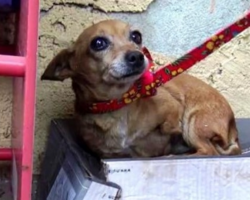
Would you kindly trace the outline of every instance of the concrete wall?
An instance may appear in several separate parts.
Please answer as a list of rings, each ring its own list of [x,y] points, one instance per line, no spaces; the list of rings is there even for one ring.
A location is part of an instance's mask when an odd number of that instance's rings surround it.
[[[3,147],[9,146],[10,144],[10,139],[11,115],[12,107],[11,109],[12,95],[12,88],[11,86],[12,82],[11,78],[0,77],[0,148]]]
[[[116,18],[124,20],[137,26],[143,31],[145,44],[153,51],[159,53],[155,57],[163,63],[170,59],[179,56],[200,43],[205,39],[214,33],[220,28],[232,22],[236,19],[250,6],[250,0],[224,0],[216,1],[215,9],[211,14],[210,9],[210,2],[206,0],[192,0],[188,1],[184,0],[107,0],[41,0],[41,11],[39,45],[38,68],[38,79],[41,74],[51,58],[62,48],[65,47],[78,36],[81,30],[95,22],[108,18]],[[250,85],[250,31],[249,29],[242,34],[190,70],[191,73],[205,81],[222,92],[231,104],[235,112],[237,117],[250,117],[250,92],[248,92]],[[39,165],[42,158],[47,135],[47,130],[50,120],[57,117],[67,117],[73,114],[73,96],[70,86],[70,81],[66,81],[62,83],[52,82],[42,82],[38,80],[36,130],[35,137],[34,168],[35,172],[39,172]],[[7,131],[10,108],[8,106],[11,100],[11,93],[5,89],[11,88],[9,79],[0,79],[0,145],[4,146],[8,145],[8,139],[2,139],[8,137]]]

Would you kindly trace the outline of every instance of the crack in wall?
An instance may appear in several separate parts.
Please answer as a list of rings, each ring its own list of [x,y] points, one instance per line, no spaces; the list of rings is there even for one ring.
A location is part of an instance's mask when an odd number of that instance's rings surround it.
[[[93,11],[100,12],[104,12],[106,11],[98,7],[93,4],[90,3],[85,5],[85,4],[78,3],[74,2],[68,2],[62,3],[64,2],[58,2],[60,3],[53,2],[53,4],[48,8],[41,8],[40,11],[43,17],[46,13],[47,15],[53,8],[57,6],[72,7],[80,8],[88,10],[90,12],[95,12]]]
[[[50,0],[45,1],[45,0],[41,2],[41,13],[43,14],[49,12],[55,6],[67,6],[72,7],[83,8],[88,9],[93,12],[95,11],[99,12],[108,13],[114,12],[117,13],[122,13],[126,12],[127,13],[140,13],[146,11],[151,3],[155,1],[156,0],[125,0],[121,1],[115,0],[111,0],[107,1],[103,0],[84,0],[86,1],[78,0],[67,0],[62,2],[62,0],[54,0],[53,2]]]

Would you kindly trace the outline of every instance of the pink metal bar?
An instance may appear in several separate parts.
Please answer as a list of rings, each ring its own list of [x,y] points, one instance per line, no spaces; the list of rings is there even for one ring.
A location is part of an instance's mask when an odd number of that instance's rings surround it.
[[[12,158],[12,149],[5,148],[1,148],[3,149],[0,149],[0,161],[5,161],[13,159]]]
[[[38,27],[39,5],[39,0],[21,0],[21,5],[19,17],[18,37],[17,40],[18,41],[17,50],[18,54],[25,57],[25,68],[23,77],[15,77],[13,80],[13,98],[12,131],[13,164],[13,177],[12,182],[14,183],[12,188],[13,196],[17,198],[17,200],[31,200],[32,183],[33,161],[33,146],[35,115],[36,76],[37,54]]]
[[[0,55],[0,75],[3,76],[24,76],[25,72],[25,61],[26,61],[25,57],[17,56],[10,56]]]

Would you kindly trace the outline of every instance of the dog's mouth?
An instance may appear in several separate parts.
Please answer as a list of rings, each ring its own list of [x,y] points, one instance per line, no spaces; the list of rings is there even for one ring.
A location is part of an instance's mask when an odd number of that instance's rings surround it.
[[[145,72],[146,68],[146,64],[142,66],[135,69],[132,68],[127,66],[124,64],[120,64],[119,66],[115,65],[117,66],[112,67],[112,69],[109,73],[114,79],[118,81],[123,80],[138,78]]]
[[[143,73],[144,69],[143,67],[141,70],[128,71],[129,72],[125,74],[120,77],[124,79],[125,78],[127,78],[140,75]]]

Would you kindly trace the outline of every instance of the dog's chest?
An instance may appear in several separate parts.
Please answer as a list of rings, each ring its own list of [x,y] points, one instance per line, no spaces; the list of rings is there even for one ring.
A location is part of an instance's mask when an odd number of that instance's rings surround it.
[[[106,145],[111,147],[115,147],[120,150],[124,149],[125,150],[133,146],[134,142],[140,134],[142,130],[134,130],[134,129],[130,127],[132,126],[127,117],[126,113],[123,114],[118,117],[110,116],[103,121],[102,120],[102,124],[96,122],[96,126],[98,123],[98,128],[102,128],[103,132],[104,130],[106,135],[105,140]],[[103,124],[105,124],[105,131],[103,128]]]
[[[92,149],[102,153],[106,157],[110,157],[119,155],[140,156],[156,156],[161,155],[165,148],[169,138],[159,133],[159,129],[155,129],[156,125],[152,123],[147,123],[148,127],[144,125],[143,120],[135,120],[134,116],[131,121],[131,116],[126,115],[126,112],[117,116],[113,114],[98,115],[100,116],[93,115],[86,117],[81,117],[81,122],[82,134],[83,138]]]
[[[113,128],[112,131],[111,135],[117,135],[118,140],[121,148],[126,149],[133,145],[133,141],[135,138],[133,137],[136,137],[138,131],[131,133],[130,134],[130,129],[128,120],[126,116],[124,116],[120,118],[120,119]]]
[[[128,127],[128,122],[125,116],[123,117],[121,117],[120,120],[113,124],[113,125],[109,131],[108,135],[110,135],[110,137],[115,139],[118,144],[119,142],[119,146],[121,146],[121,148],[126,148],[128,147],[127,143]]]

